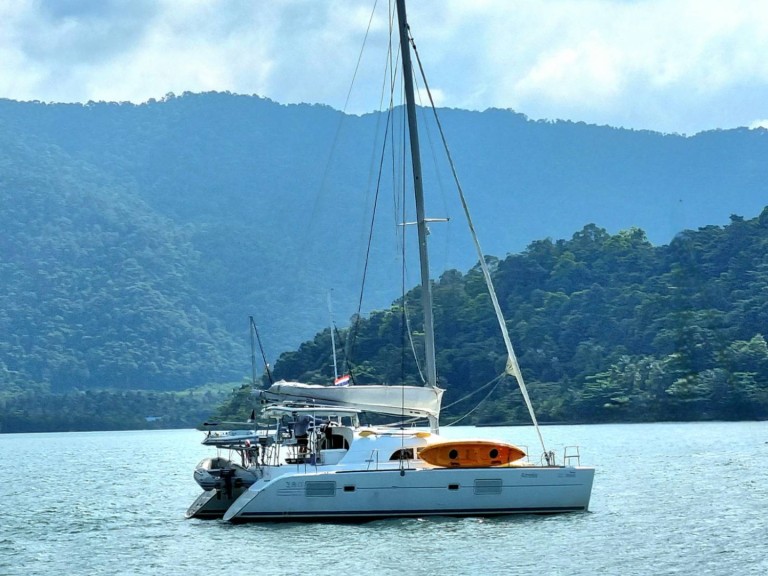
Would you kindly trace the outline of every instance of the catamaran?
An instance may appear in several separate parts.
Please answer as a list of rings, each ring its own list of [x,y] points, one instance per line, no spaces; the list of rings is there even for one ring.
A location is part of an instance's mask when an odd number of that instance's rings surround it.
[[[595,469],[580,464],[578,449],[567,447],[560,460],[546,448],[507,330],[479,243],[474,241],[508,355],[506,371],[518,381],[542,449],[541,460],[530,459],[523,449],[505,442],[474,438],[441,437],[439,422],[443,390],[438,387],[427,242],[427,219],[425,212],[411,54],[411,41],[404,0],[397,0],[396,6],[410,146],[419,252],[425,349],[426,385],[348,385],[328,386],[281,381],[260,392],[263,418],[272,420],[276,433],[259,444],[261,450],[248,468],[257,478],[237,494],[224,497],[214,489],[201,496],[203,510],[208,497],[209,507],[229,522],[266,521],[354,521],[396,517],[461,516],[492,516],[522,513],[555,513],[588,511]],[[369,413],[428,421],[428,428],[364,425],[362,415]],[[298,423],[309,416],[312,424],[306,433],[296,434]],[[469,213],[462,195],[461,199],[468,219]]]

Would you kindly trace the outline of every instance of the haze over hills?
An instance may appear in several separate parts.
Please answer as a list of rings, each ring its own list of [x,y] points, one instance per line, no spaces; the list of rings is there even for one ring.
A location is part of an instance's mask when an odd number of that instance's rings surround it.
[[[0,257],[3,272],[0,363],[14,385],[45,382],[60,390],[107,385],[177,389],[209,381],[239,378],[250,372],[247,316],[254,315],[271,359],[297,345],[328,324],[327,296],[333,290],[334,317],[342,325],[356,309],[364,259],[359,254],[367,239],[378,157],[374,134],[383,123],[382,115],[347,116],[326,106],[283,105],[254,96],[208,93],[186,94],[140,105],[112,103],[54,104],[0,100],[0,214],[4,229]],[[502,257],[542,238],[566,238],[593,222],[613,233],[634,227],[643,229],[653,244],[665,244],[684,229],[728,222],[731,213],[754,218],[764,207],[768,177],[768,131],[743,129],[707,132],[687,137],[566,122],[534,122],[506,109],[475,112],[447,109],[439,111],[485,252]],[[430,217],[451,216],[451,223],[433,225],[433,272],[470,268],[478,259],[459,229],[460,207],[445,194],[430,204]],[[395,251],[383,241],[372,246],[378,267],[371,267],[362,312],[386,306],[401,294],[401,286],[388,280],[396,273]],[[444,161],[425,159],[425,183],[438,192],[449,187]],[[436,148],[439,137],[427,115],[423,143]]]

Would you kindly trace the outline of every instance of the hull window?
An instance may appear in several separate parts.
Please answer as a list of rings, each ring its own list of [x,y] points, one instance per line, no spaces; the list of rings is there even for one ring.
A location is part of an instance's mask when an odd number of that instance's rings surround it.
[[[332,481],[307,481],[305,484],[305,495],[308,497],[328,497],[335,496],[336,492],[336,483]]]
[[[486,495],[501,494],[502,488],[502,479],[476,479],[474,485],[474,493],[477,495]]]

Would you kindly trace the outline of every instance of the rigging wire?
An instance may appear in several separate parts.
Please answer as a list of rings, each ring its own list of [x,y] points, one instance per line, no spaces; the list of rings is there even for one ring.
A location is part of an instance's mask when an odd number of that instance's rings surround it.
[[[328,183],[330,176],[332,164],[331,160],[336,156],[337,149],[341,141],[341,136],[347,116],[347,110],[360,68],[367,43],[372,29],[378,1],[375,0],[368,21],[365,34],[363,38],[355,67],[352,75],[342,111],[329,147],[327,157],[320,180],[319,189],[320,193],[315,195],[315,199],[310,211],[308,227],[312,228],[314,222],[319,221],[318,214],[320,210],[320,200],[322,196],[328,189]],[[312,252],[305,245],[296,252],[304,257]],[[313,242],[313,234],[307,234],[303,241],[304,244]],[[302,266],[302,262],[299,262],[299,270]]]
[[[476,389],[468,393],[462,397],[443,407],[444,409],[450,408],[465,401],[471,397],[481,392],[490,386],[494,385],[499,383],[505,374],[503,373],[494,378],[490,381]],[[487,398],[484,398],[479,404],[483,402]]]
[[[475,407],[462,416],[450,423],[443,426],[452,426],[457,424],[469,416],[479,408],[494,392],[503,378],[504,374],[501,374],[485,385],[469,394],[445,407],[444,408],[446,409],[464,400],[481,391],[489,386],[493,385],[490,391],[477,403]]]
[[[373,208],[371,217],[364,261],[363,274],[356,315],[350,340],[350,356],[354,348],[359,330],[364,294],[370,260],[373,241],[373,235],[377,210],[381,189],[381,184],[386,146],[383,146],[379,164],[379,168],[376,185]],[[389,132],[390,119],[386,121],[385,136],[385,141]]]
[[[366,43],[369,36],[376,9],[379,0],[375,0],[369,19],[366,31],[353,74],[349,89],[346,97],[343,111],[345,114],[349,103],[354,85],[360,66]]]
[[[478,255],[480,264],[503,336],[508,355],[506,372],[514,376],[518,383],[543,450],[547,462],[549,465],[551,456],[546,448],[528,392],[515,354],[492,282],[490,272],[476,234],[469,210],[458,176],[432,96],[417,48],[409,29],[408,37],[414,52],[436,122],[459,195]]]
[[[397,54],[393,59],[393,50],[390,42],[388,53],[388,63],[387,70],[390,76],[389,87],[389,104],[387,108],[384,137],[378,166],[372,216],[370,223],[364,263],[363,280],[358,302],[356,318],[348,340],[348,346],[344,346],[345,352],[345,364],[349,365],[346,350],[350,348],[350,355],[359,332],[363,299],[370,261],[372,248],[377,209],[382,188],[387,142],[391,145],[390,150],[394,161],[396,151],[394,140],[394,97],[398,68],[391,63],[399,59],[399,44]],[[424,377],[416,349],[411,328],[406,293],[407,262],[405,256],[405,226],[401,226],[403,230],[399,238],[401,243],[402,281],[401,290],[402,296],[401,328],[407,334],[412,354],[415,360],[420,379],[424,382]],[[462,192],[455,169],[435,107],[434,103],[413,38],[409,36],[410,42],[413,47],[425,87],[426,91],[451,168],[457,186],[466,210]],[[493,394],[502,378],[503,374],[483,386],[444,408],[448,408],[492,386],[491,390],[486,395],[474,408],[467,413],[448,425],[455,425],[469,416],[475,411]],[[399,216],[401,222],[406,223],[406,208],[401,196],[395,193],[395,214]],[[401,358],[401,380],[404,381],[405,365],[404,354]],[[401,175],[403,182],[400,186],[401,191],[405,189],[405,171],[401,169]],[[393,181],[398,180],[395,176],[397,163],[392,161]],[[394,12],[390,12],[390,36],[393,29],[393,18]],[[430,136],[429,144],[435,158],[433,141]],[[408,424],[404,413],[401,425]],[[404,145],[400,151],[404,155],[408,152]],[[351,91],[351,87],[345,105],[345,110],[349,100]],[[386,88],[382,89],[382,102]],[[351,366],[348,372],[352,374]],[[356,66],[355,77],[358,69]],[[405,114],[402,121],[405,122]],[[369,30],[371,24],[369,20]],[[403,166],[405,162],[401,160]]]
[[[408,313],[407,300],[404,296],[403,301],[403,314],[405,319],[406,331],[407,333],[412,355],[414,359],[419,378],[423,385],[426,383],[426,379],[423,373],[420,361],[415,347],[415,343],[413,337],[413,333],[411,329],[409,316]]]
[[[381,110],[385,95],[388,93],[388,101],[385,128],[377,174],[371,219],[367,238],[361,286],[355,317],[345,353],[347,357],[352,357],[357,338],[359,334],[363,303],[370,263],[376,218],[384,177],[388,144],[391,156],[392,182],[398,182],[398,166],[405,166],[406,146],[395,146],[394,128],[395,112],[395,90],[399,80],[402,86],[402,77],[399,73],[399,67],[395,65],[400,58],[400,43],[395,41],[396,50],[392,49],[392,39],[388,44],[386,74],[388,78],[382,87]],[[405,254],[406,243],[405,226],[401,226],[402,230],[396,237],[400,247],[401,275],[402,282],[401,289],[403,307],[401,327],[404,323],[412,356],[415,361],[421,383],[426,382],[416,349],[410,324],[406,296],[407,260]],[[393,205],[395,222],[406,222],[406,207],[403,194],[398,194],[397,190],[404,190],[407,176],[402,168],[399,172],[400,183],[393,188]],[[390,6],[388,22],[390,40],[396,30],[395,23],[396,14],[393,6]],[[401,380],[404,380],[405,358],[401,356]],[[405,132],[406,117],[403,113],[401,133]],[[402,156],[398,159],[398,150]]]
[[[392,91],[393,79],[387,82],[386,76],[396,74],[392,65],[392,52],[390,43],[387,55],[379,106],[381,110],[387,90],[387,86],[390,86],[389,95],[388,111],[385,122],[385,127],[381,152],[379,158],[375,189],[364,259],[361,284],[356,311],[345,349],[345,357],[349,366],[353,357],[362,317],[362,309],[367,279],[373,241],[373,235],[381,186],[386,148],[386,144],[389,137],[392,111]],[[377,115],[377,122],[376,133],[380,132],[381,115]],[[374,5],[369,22],[369,31],[372,22],[376,4]],[[390,15],[390,31],[393,25]],[[348,373],[352,374],[351,365]],[[368,34],[367,30],[366,39]]]

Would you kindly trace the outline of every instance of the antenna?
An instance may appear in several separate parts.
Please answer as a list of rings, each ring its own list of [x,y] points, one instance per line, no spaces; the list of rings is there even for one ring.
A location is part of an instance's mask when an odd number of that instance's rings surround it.
[[[258,343],[270,385],[274,384],[273,378],[265,354],[258,331],[258,329],[255,323],[253,316],[249,316],[251,340],[252,375],[252,383],[255,388],[256,386],[255,350],[254,336]]]

